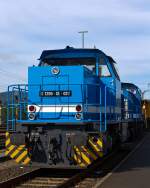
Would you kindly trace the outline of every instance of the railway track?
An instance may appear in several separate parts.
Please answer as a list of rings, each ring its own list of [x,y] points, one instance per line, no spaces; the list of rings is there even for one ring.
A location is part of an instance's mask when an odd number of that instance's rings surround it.
[[[101,179],[113,169],[130,151],[134,148],[137,143],[135,143],[130,146],[130,150],[129,148],[128,150],[129,146],[125,147],[122,149],[119,148],[114,151],[108,155],[108,156],[100,160],[98,160],[87,169],[81,170],[77,170],[49,169],[41,169],[37,168],[25,167],[22,168],[18,166],[15,170],[10,170],[9,176],[5,175],[4,175],[6,178],[0,181],[0,187],[4,187],[2,188],[8,187],[27,188],[49,188],[53,187],[62,188],[90,188],[94,187],[95,183],[99,181]],[[15,175],[14,172],[18,172]],[[0,176],[1,178],[1,173]]]
[[[77,188],[80,187],[91,188],[95,183],[97,179],[102,177],[110,171],[129,151],[120,152],[116,158],[116,152],[118,152],[118,150],[116,150],[102,160],[97,161],[87,169],[83,170],[66,170],[60,169],[62,170],[52,169],[30,169],[30,171],[19,174],[19,172],[17,176],[13,177],[13,175],[9,178],[2,182],[0,182],[0,187],[6,187],[27,188],[37,188],[35,187],[46,188],[56,187],[60,188],[75,187]]]
[[[39,170],[39,168],[24,167],[25,168],[23,168],[18,165],[19,166],[13,166],[8,168],[1,171],[0,172],[0,187],[6,188],[10,188],[12,187],[14,188],[16,185],[24,180],[26,179],[24,178],[29,178],[30,174],[32,178],[32,175],[33,171],[36,175],[36,170]]]
[[[90,188],[94,187],[95,183],[103,177],[108,173],[130,152],[129,150],[124,150],[122,151],[118,149],[115,150],[115,151],[110,154],[102,160],[99,160],[95,162],[96,163],[92,165],[87,169],[79,173],[74,176],[69,180],[65,182],[59,186],[57,187],[60,188],[68,188],[72,187],[77,188]]]
[[[52,169],[50,173],[46,175],[45,170],[40,169],[40,173],[36,177],[29,179],[23,183],[15,187],[18,188],[31,188],[35,187],[34,188],[38,187],[47,188],[51,188],[60,186],[64,183],[68,181],[75,172],[69,170],[68,172],[64,172],[64,170],[61,171],[63,172],[57,172],[54,174],[53,175],[51,174],[52,172],[53,171],[53,173],[56,172]],[[43,175],[44,173],[45,177]]]
[[[33,169],[29,171],[27,171],[14,177],[8,179],[4,181],[0,182],[0,187],[6,188],[9,187],[9,188],[14,187],[20,188],[24,187],[33,188],[40,187],[44,188],[51,187],[56,187],[59,185],[60,185],[66,181],[67,181],[78,171],[70,170],[65,171],[62,169],[60,169],[59,172],[55,169],[42,169],[36,168],[38,169]]]
[[[46,178],[42,177],[36,177],[38,178],[34,178],[34,179],[23,184],[19,186],[16,187],[18,188],[33,187],[40,187],[49,188],[53,187],[52,188],[62,184],[64,181],[68,181],[69,178],[59,178],[45,177]]]

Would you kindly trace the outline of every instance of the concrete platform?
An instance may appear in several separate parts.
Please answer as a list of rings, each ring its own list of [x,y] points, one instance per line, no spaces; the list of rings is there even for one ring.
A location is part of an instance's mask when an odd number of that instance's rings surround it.
[[[97,188],[150,188],[150,133],[147,133],[143,140],[130,155],[130,156],[123,161],[114,171],[107,176],[94,187]]]

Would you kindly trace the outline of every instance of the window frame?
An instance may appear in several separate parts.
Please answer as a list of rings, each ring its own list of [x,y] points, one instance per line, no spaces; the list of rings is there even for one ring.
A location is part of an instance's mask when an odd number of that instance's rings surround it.
[[[112,77],[112,74],[109,66],[107,62],[106,64],[105,61],[106,61],[104,57],[100,57],[98,67],[98,76],[101,78],[107,78]],[[105,76],[99,75],[99,69],[100,65],[106,65],[108,70],[110,74],[111,75]],[[102,63],[101,61],[102,59]]]

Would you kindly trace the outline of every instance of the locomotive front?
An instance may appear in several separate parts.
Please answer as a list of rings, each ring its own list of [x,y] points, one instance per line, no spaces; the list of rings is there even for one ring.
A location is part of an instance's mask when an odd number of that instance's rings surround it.
[[[9,156],[18,163],[25,165],[29,164],[33,165],[37,165],[54,168],[85,168],[90,165],[93,161],[106,155],[118,144],[127,140],[141,131],[142,118],[141,113],[141,99],[140,90],[133,84],[121,84],[120,78],[116,67],[116,63],[112,57],[108,56],[98,49],[76,49],[68,47],[66,49],[56,50],[48,50],[43,52],[40,58],[40,62],[38,66],[29,67],[28,72],[28,84],[23,85],[12,85],[8,87],[7,123],[6,142],[6,155]]]
[[[8,131],[6,134],[6,154],[21,164],[36,164],[48,167],[86,167],[99,157],[102,157],[104,153],[103,142],[103,138],[99,131],[100,109],[100,79],[95,75],[96,63],[95,53],[89,53],[83,50],[79,50],[73,54],[71,49],[64,49],[66,50],[45,51],[41,54],[39,66],[28,67],[28,85],[9,86],[9,102],[14,105],[9,107],[8,118]]]

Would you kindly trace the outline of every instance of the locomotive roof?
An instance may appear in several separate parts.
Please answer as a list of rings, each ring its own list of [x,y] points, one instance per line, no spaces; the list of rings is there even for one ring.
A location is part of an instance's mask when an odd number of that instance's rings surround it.
[[[122,88],[127,88],[131,89],[129,88],[134,89],[139,89],[138,86],[134,85],[136,84],[130,83],[121,83]]]
[[[54,54],[69,53],[97,53],[105,55],[107,58],[108,56],[109,61],[115,63],[115,62],[112,57],[106,55],[105,53],[98,49],[92,48],[94,49],[90,48],[83,48],[85,49],[81,48],[75,48],[67,46],[65,49],[48,50],[44,50],[41,55],[39,59],[40,60],[46,59],[47,57],[48,56]]]

